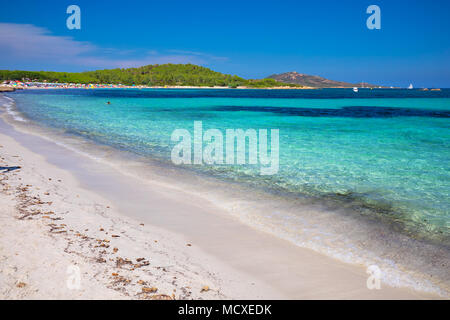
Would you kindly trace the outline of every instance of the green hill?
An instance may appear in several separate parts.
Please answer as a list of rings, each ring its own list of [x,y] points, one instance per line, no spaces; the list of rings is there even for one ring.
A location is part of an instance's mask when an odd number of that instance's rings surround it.
[[[219,73],[207,68],[191,64],[165,64],[163,65],[149,65],[137,68],[119,69],[112,69],[82,72],[78,73],[38,71],[18,71],[0,70],[0,81],[9,80],[22,80],[26,79],[38,81],[56,82],[63,83],[100,83],[133,85],[160,86],[202,86],[209,87],[216,86],[233,87],[244,86],[256,88],[283,86],[300,87],[299,85],[282,83],[272,79],[250,80],[245,79],[238,76]]]

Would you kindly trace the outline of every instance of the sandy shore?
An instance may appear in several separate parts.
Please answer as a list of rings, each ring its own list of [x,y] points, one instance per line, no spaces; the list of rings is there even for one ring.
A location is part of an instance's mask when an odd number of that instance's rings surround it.
[[[154,181],[144,181],[125,175],[111,167],[37,136],[21,132],[0,121],[0,167],[21,167],[10,171],[0,170],[0,181],[0,298],[5,299],[428,299],[440,297],[406,288],[392,288],[382,283],[381,290],[369,290],[366,285],[368,276],[364,267],[346,264],[251,228],[234,219],[207,197],[195,196],[176,187]]]
[[[183,237],[145,224],[117,212],[109,201],[80,187],[78,182],[70,173],[49,164],[39,155],[33,153],[19,145],[15,140],[2,134],[0,138],[0,167],[21,167],[11,171],[0,170],[0,205],[1,209],[0,242],[0,297],[4,299],[72,299],[76,298],[101,299],[107,298],[124,299],[156,299],[160,298],[175,299],[213,299],[255,297],[263,297],[268,288],[252,284],[249,277],[241,275],[202,253]],[[80,289],[69,288],[66,282],[73,278],[73,265],[80,269]]]

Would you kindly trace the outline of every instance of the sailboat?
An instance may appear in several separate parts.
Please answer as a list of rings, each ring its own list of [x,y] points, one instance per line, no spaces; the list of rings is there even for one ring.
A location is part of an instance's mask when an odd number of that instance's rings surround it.
[[[413,89],[413,84],[411,82],[408,88],[409,89]]]

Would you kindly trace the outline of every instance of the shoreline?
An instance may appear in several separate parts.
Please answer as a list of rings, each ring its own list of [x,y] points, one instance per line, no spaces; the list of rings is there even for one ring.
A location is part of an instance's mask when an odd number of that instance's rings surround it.
[[[187,241],[185,237],[124,215],[107,199],[81,186],[79,181],[69,172],[47,162],[44,155],[34,153],[13,138],[1,132],[0,137],[0,167],[21,167],[8,172],[0,172],[0,203],[2,207],[0,249],[0,298],[5,299],[157,299],[169,300],[176,299],[249,299],[253,297],[263,299],[283,297],[277,291],[263,283],[256,284],[254,279],[222,264]],[[67,287],[70,277],[69,268],[74,266],[80,269],[80,289]]]
[[[161,193],[161,185],[144,184],[130,177],[124,177],[110,168],[96,164],[90,159],[86,159],[67,150],[63,151],[58,149],[65,149],[45,141],[47,154],[57,154],[59,165],[76,167],[70,170],[82,184],[83,189],[87,189],[89,194],[96,194],[103,189],[101,196],[106,198],[108,194],[116,195],[121,191],[104,185],[114,182],[141,190],[141,195],[148,194],[153,204],[160,212],[169,211],[179,212],[178,216],[165,217],[160,214],[147,221],[152,225],[156,225],[160,228],[171,224],[176,226],[171,231],[181,235],[186,225],[192,219],[197,222],[189,224],[190,230],[186,234],[193,239],[192,244],[206,250],[207,255],[220,260],[219,265],[231,265],[234,270],[238,269],[240,273],[258,275],[255,284],[270,284],[271,290],[263,291],[262,297],[278,298],[274,291],[282,292],[281,296],[291,298],[362,298],[436,298],[436,296],[401,288],[397,289],[382,284],[382,290],[367,290],[366,285],[366,277],[365,268],[346,264],[308,249],[299,247],[271,235],[253,229],[228,217],[224,210],[206,199],[206,205],[199,206],[192,202],[191,195],[166,185]],[[132,211],[141,219],[149,218],[135,213],[148,211],[148,208],[134,204],[121,205],[116,203],[110,206],[120,213]],[[252,255],[255,260],[249,261],[235,255],[237,248]],[[240,237],[243,233],[246,247],[231,236]],[[205,245],[204,240],[223,235],[223,240],[216,239]],[[267,266],[254,266],[254,261],[263,261]],[[85,166],[74,165],[74,156]],[[218,224],[226,227],[224,231],[217,230]],[[27,137],[35,142],[42,138],[34,137]],[[89,185],[89,181],[98,178],[97,182]],[[102,174],[97,174],[92,168],[97,168]],[[27,136],[24,132],[15,134]],[[262,241],[264,248],[258,248]],[[283,266],[277,265],[283,260]],[[208,228],[216,228],[213,232]],[[37,145],[43,145],[41,140]],[[250,295],[246,298],[256,298]],[[134,216],[127,213],[127,217]],[[259,244],[255,247],[255,240]],[[177,222],[174,218],[182,220]],[[235,232],[242,229],[241,233]],[[71,168],[61,168],[66,170]]]
[[[304,86],[300,87],[283,86],[275,87],[254,87],[240,86],[236,87],[220,86],[179,86],[175,85],[159,86],[148,86],[140,85],[132,86],[122,85],[96,84],[100,87],[84,87],[76,86],[71,84],[67,86],[63,85],[59,86],[51,86],[47,87],[37,86],[16,87],[8,85],[0,85],[0,92],[12,92],[16,90],[36,90],[59,89],[126,89],[232,89],[255,90],[289,90],[293,89],[302,90],[313,90],[320,89],[322,88]],[[337,87],[335,89],[341,88],[353,89],[348,87]]]

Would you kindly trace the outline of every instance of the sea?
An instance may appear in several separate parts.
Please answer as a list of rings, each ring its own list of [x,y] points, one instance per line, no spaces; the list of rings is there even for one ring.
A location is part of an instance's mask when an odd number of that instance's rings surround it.
[[[131,154],[143,164],[155,164],[208,179],[210,184],[217,180],[217,193],[229,193],[227,186],[247,192],[236,192],[229,197],[238,197],[241,207],[233,213],[245,223],[301,246],[310,248],[349,263],[380,266],[386,281],[395,286],[407,286],[448,296],[450,272],[450,88],[437,91],[414,89],[359,89],[358,93],[350,89],[282,90],[248,89],[79,89],[21,90],[3,95],[3,112],[19,125],[31,124],[48,129],[48,134],[55,140],[65,136],[78,141],[109,148],[119,153]],[[175,129],[184,129],[194,134],[194,121],[201,121],[204,130],[217,129],[225,134],[227,129],[279,129],[279,170],[273,175],[261,175],[260,166],[253,164],[173,164],[171,154],[176,143],[171,137]]]

